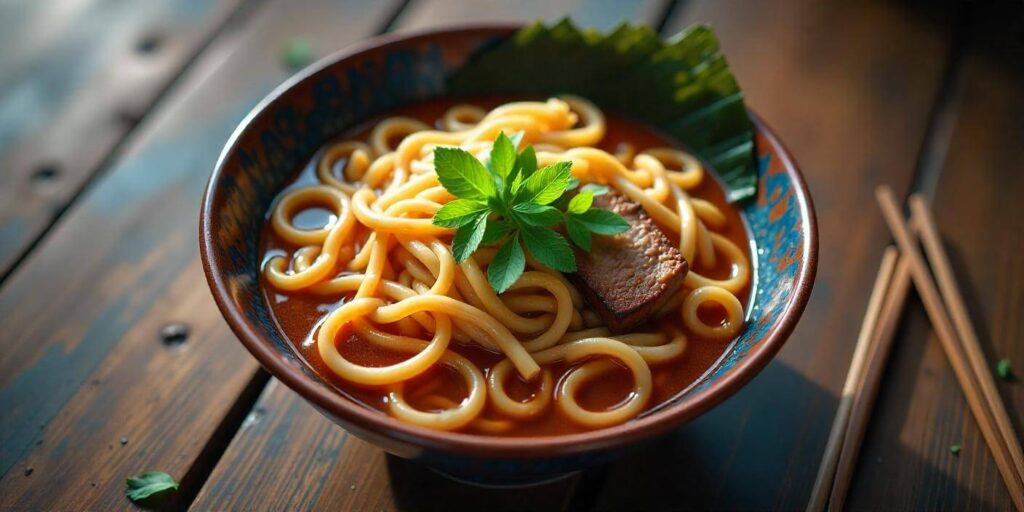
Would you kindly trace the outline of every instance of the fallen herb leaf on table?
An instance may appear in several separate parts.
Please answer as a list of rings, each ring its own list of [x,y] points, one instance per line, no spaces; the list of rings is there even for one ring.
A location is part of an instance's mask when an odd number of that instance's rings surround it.
[[[144,472],[126,479],[126,486],[125,493],[127,497],[133,501],[139,501],[163,492],[177,490],[179,486],[178,482],[168,474],[164,472],[155,471],[153,472]]]
[[[996,367],[996,373],[999,378],[1003,380],[1010,380],[1013,375],[1013,371],[1011,363],[1008,358],[1002,358],[997,362]]]

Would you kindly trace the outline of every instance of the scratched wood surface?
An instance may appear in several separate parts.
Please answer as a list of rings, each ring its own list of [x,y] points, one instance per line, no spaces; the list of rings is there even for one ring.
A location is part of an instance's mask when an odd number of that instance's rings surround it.
[[[122,479],[141,470],[166,470],[183,483],[168,507],[173,509],[556,510],[799,509],[806,503],[880,253],[890,238],[875,211],[871,190],[880,182],[902,193],[921,188],[930,194],[990,359],[1009,357],[1024,374],[1021,305],[1024,301],[1024,218],[1015,202],[1024,190],[1018,154],[1024,135],[1023,73],[1024,43],[1005,34],[1022,34],[1020,6],[959,6],[911,1],[638,1],[574,0],[515,2],[448,0],[331,1],[225,0],[200,8],[190,2],[173,7],[196,17],[166,15],[164,3],[82,2],[54,11],[50,2],[0,7],[0,43],[24,40],[23,49],[0,54],[0,272],[18,261],[0,287],[0,510],[126,509]],[[537,488],[513,491],[484,490],[455,484],[411,462],[389,457],[330,423],[294,393],[267,376],[229,333],[205,288],[195,245],[196,207],[206,177],[225,139],[247,110],[290,73],[280,63],[280,46],[293,37],[308,38],[318,56],[386,30],[398,31],[482,20],[552,19],[566,14],[584,25],[606,29],[623,20],[644,21],[670,35],[695,20],[714,23],[751,106],[765,117],[797,157],[809,181],[819,216],[821,259],[815,292],[798,329],[775,362],[735,397],[658,444],[611,466]],[[1009,509],[1005,490],[919,306],[910,304],[850,494],[850,509]],[[26,180],[45,160],[23,143],[41,134],[76,143],[74,164],[59,160],[58,180]],[[105,83],[148,58],[157,59],[160,69],[106,102],[97,100],[96,85]],[[49,101],[22,103],[9,93],[44,76],[73,78]],[[1024,395],[1019,380],[999,384],[1020,432]],[[81,75],[61,66],[70,40],[82,47]],[[97,9],[115,21],[104,34],[79,19]],[[137,55],[131,44],[160,34],[152,57]],[[9,229],[29,218],[30,236],[10,238]],[[115,131],[94,120],[128,113]],[[8,105],[38,105],[35,117]],[[947,450],[956,441],[965,447],[958,459]],[[10,210],[10,197],[30,206]]]
[[[874,187],[885,182],[901,193],[908,191],[932,107],[937,100],[949,49],[949,18],[923,21],[899,2],[784,1],[752,2],[710,0],[688,4],[668,26],[679,28],[695,21],[712,22],[751,107],[761,113],[795,155],[808,182],[818,216],[820,255],[814,292],[799,325],[778,356],[758,377],[725,403],[685,427],[671,437],[619,465],[612,466],[597,506],[602,510],[638,508],[669,509],[676,505],[696,509],[796,509],[804,507],[810,494],[880,255],[890,237],[874,207]]]
[[[974,4],[960,15],[968,20],[962,31],[965,48],[950,89],[953,106],[942,130],[932,169],[920,180],[921,188],[932,199],[933,210],[986,355],[993,367],[999,358],[1008,358],[1016,365],[1018,377],[1024,364],[1024,266],[1024,217],[1017,198],[1024,194],[1024,169],[1018,156],[1024,136],[1024,22],[1019,10],[991,4]],[[871,427],[866,438],[849,504],[851,509],[869,510],[879,502],[906,509],[1002,510],[1013,509],[994,462],[921,305],[915,299],[896,344]],[[1024,430],[1021,423],[1024,410],[1024,388],[1018,380],[996,381],[1019,437]],[[957,457],[949,449],[954,443],[963,446]]]
[[[342,430],[279,382],[273,380],[235,437],[193,505],[192,510],[385,510],[527,510],[540,511],[565,509],[577,484],[577,478],[572,478],[532,488],[509,490],[486,489],[459,484],[414,463],[391,456]]]
[[[257,364],[233,338],[212,302],[201,271],[196,240],[198,206],[205,181],[225,140],[247,111],[290,73],[279,64],[281,42],[297,35],[308,36],[316,47],[333,49],[365,38],[386,21],[394,2],[279,4],[270,10],[258,9],[218,36],[158,109],[146,121],[111,170],[78,201],[29,259],[14,272],[0,293],[0,319],[5,327],[3,352],[0,356],[1,460],[4,473],[0,486],[3,505],[18,509],[124,508],[123,479],[138,472],[159,468],[184,481],[182,496],[194,495],[209,469],[201,464],[215,445],[217,428],[232,418],[233,406],[256,375]],[[161,343],[160,329],[173,322],[187,322],[191,332],[184,344],[174,347]]]
[[[57,0],[24,1],[0,4],[0,120],[0,236],[0,280],[5,276],[19,257],[41,236],[70,201],[84,187],[103,162],[153,105],[157,98],[233,12],[242,1],[180,2],[175,0],[62,2]]]

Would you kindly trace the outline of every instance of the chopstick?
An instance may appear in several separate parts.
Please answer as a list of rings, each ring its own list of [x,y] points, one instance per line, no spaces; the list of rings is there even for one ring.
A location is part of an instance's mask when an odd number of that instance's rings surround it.
[[[819,512],[825,509],[835,476],[842,446],[855,397],[865,374],[865,364],[868,360],[869,350],[878,320],[899,254],[895,247],[889,246],[884,253],[870,296],[866,313],[859,332],[852,359],[828,440],[822,462],[818,472],[808,507],[808,511]]]
[[[850,416],[850,421],[845,433],[836,470],[836,475],[829,501],[829,510],[842,510],[853,476],[860,450],[868,425],[894,339],[894,335],[910,288],[910,268],[906,258],[900,257],[897,263],[887,291],[882,316],[879,321],[870,343],[871,350],[868,356],[868,364]]]
[[[880,187],[876,192],[884,217],[900,249],[888,247],[883,256],[873,288],[830,435],[807,510],[817,512],[826,509],[841,510],[845,502],[859,453],[892,345],[893,339],[912,278],[926,307],[927,312],[986,441],[992,452],[1015,507],[1024,512],[1024,456],[983,355],[932,216],[923,198],[917,194],[910,197],[912,230],[907,227],[889,187]],[[916,234],[921,236],[928,262],[923,257],[917,244]],[[930,274],[933,270],[938,281],[938,289]]]
[[[1024,456],[1003,403],[996,388],[995,383],[981,350],[977,334],[968,316],[966,307],[957,285],[944,247],[938,234],[938,230],[923,198],[918,193],[910,197],[910,204],[914,217],[923,220],[919,225],[926,254],[937,279],[938,285],[959,337],[964,347],[971,365],[980,383],[984,397],[992,412],[998,429],[1006,444],[1018,477],[1024,484]]]
[[[967,365],[967,358],[944,307],[938,291],[914,239],[904,222],[891,189],[884,186],[876,189],[876,195],[885,218],[904,258],[908,260],[912,278],[938,337],[964,393],[971,410],[993,455],[1016,508],[1024,512],[1024,482],[1014,466],[1011,453],[1020,447],[1015,437],[1003,435],[1004,431],[996,426],[999,411],[1006,412],[1000,405],[992,409],[982,390],[986,377],[976,375],[977,365]],[[981,372],[988,374],[986,366]],[[925,209],[923,214],[931,218]]]

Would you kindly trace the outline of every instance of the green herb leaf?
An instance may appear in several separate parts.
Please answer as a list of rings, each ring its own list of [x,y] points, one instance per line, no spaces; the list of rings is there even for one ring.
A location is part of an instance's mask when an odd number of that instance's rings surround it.
[[[592,247],[592,239],[590,230],[571,215],[566,217],[565,223],[567,232],[571,240],[578,246],[585,251],[589,252]]]
[[[486,227],[481,241],[481,245],[492,245],[500,241],[502,238],[513,230],[514,226],[511,222],[500,220],[492,220],[488,219]]]
[[[486,212],[489,208],[487,204],[476,200],[462,199],[455,199],[442,206],[435,214],[432,220],[433,224],[441,227],[452,228],[458,228],[466,225],[475,220],[479,213]]]
[[[549,206],[532,203],[520,203],[513,206],[512,210],[515,219],[530,226],[547,227],[555,226],[563,221],[563,214],[556,208]]]
[[[538,166],[535,149],[530,145],[522,151],[519,155],[517,162],[522,179],[530,178],[536,171]]]
[[[504,180],[512,170],[515,164],[517,155],[515,146],[513,141],[502,132],[498,136],[493,145],[490,155],[490,166],[491,170]]]
[[[743,101],[743,95],[722,53],[715,32],[708,25],[694,25],[664,42],[647,26],[623,24],[608,34],[579,30],[567,18],[553,25],[534,24],[523,28],[499,44],[485,47],[464,66],[448,77],[448,91],[458,95],[507,93],[549,96],[569,92],[583,96],[610,110],[616,110],[653,125],[685,143],[711,164],[725,183],[729,201],[745,200],[756,195],[758,171],[754,156],[754,127]]]
[[[564,161],[536,170],[536,156],[531,145],[518,154],[514,150],[521,141],[522,133],[509,137],[502,133],[495,140],[487,166],[469,153],[457,148],[436,148],[435,162],[441,184],[458,198],[439,208],[432,220],[433,224],[456,229],[452,242],[452,255],[458,264],[464,262],[483,244],[500,246],[488,270],[488,281],[495,290],[502,293],[515,283],[525,268],[525,248],[540,263],[560,272],[576,271],[575,254],[566,238],[552,228],[565,222],[565,230],[576,245],[588,251],[592,248],[592,233],[613,234],[629,228],[626,221],[612,212],[593,208],[594,189],[586,189],[571,197],[565,192],[569,186],[578,187],[580,183],[571,176],[571,162]]]
[[[439,147],[434,150],[435,166],[439,181],[450,193],[460,198],[469,199],[484,200],[496,194],[494,183],[487,169],[480,161],[467,151],[457,148]]]
[[[958,443],[950,446],[950,450],[951,454],[958,457],[962,450],[962,446]]]
[[[553,202],[561,196],[568,186],[571,173],[571,161],[564,161],[549,165],[532,174],[524,181],[516,202],[531,202],[543,205]]]
[[[567,208],[567,213],[582,214],[591,208],[594,196],[593,191],[582,191],[573,197],[569,202]]]
[[[627,231],[630,227],[629,223],[620,216],[611,211],[599,208],[592,208],[580,214],[574,214],[573,217],[581,223],[590,231],[597,234],[606,235],[615,235]]]
[[[536,170],[537,164],[535,151],[532,145],[525,148],[518,156],[514,168],[505,181],[505,196],[510,201],[519,191],[524,180],[533,174]]]
[[[501,247],[488,267],[487,273],[489,282],[497,293],[503,293],[517,281],[525,269],[525,256],[519,243],[518,236],[514,236]]]
[[[133,501],[137,501],[145,499],[156,494],[178,489],[179,485],[170,475],[164,472],[145,472],[126,479],[126,486],[125,493],[127,497]]]
[[[486,229],[487,219],[487,213],[480,213],[468,224],[458,229],[453,239],[452,249],[453,257],[457,263],[462,263],[477,250],[483,238]]]
[[[591,183],[581,186],[581,192],[587,191],[591,192],[595,196],[599,196],[607,194],[609,191],[609,186]]]
[[[996,373],[999,378],[1003,380],[1011,380],[1013,375],[1013,371],[1012,366],[1010,360],[1006,358],[1002,358],[997,362],[996,367]]]
[[[577,269],[574,255],[567,241],[560,234],[548,229],[526,229],[521,231],[522,238],[527,249],[533,257],[541,263],[555,270],[562,272],[573,272]]]

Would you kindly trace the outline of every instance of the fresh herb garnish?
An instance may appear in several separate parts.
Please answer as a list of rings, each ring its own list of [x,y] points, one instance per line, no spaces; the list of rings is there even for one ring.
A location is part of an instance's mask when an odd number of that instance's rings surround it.
[[[1002,358],[997,362],[996,367],[996,373],[999,378],[1003,380],[1010,380],[1013,375],[1013,371],[1011,363],[1008,358]]]
[[[448,78],[449,92],[459,95],[509,93],[542,96],[571,93],[586,97],[600,106],[652,124],[688,145],[711,164],[725,183],[729,201],[739,201],[756,195],[758,173],[754,155],[754,127],[747,113],[742,93],[722,54],[714,31],[708,25],[695,25],[666,41],[647,26],[623,24],[607,34],[577,28],[567,18],[549,26],[538,23],[523,28],[498,44],[485,47],[464,66]]]
[[[160,493],[178,489],[179,485],[177,481],[167,473],[154,471],[155,472],[146,472],[127,478],[125,493],[127,497],[133,501],[143,500]]]
[[[962,449],[961,445],[958,443],[959,444],[954,444],[950,446],[950,451],[952,455],[957,456],[961,453]]]
[[[554,228],[564,223],[566,232],[575,244],[588,252],[592,246],[591,234],[612,235],[626,231],[630,226],[622,217],[610,211],[592,207],[593,197],[607,192],[607,187],[586,185],[570,200],[565,193],[576,188],[579,182],[571,176],[571,161],[562,161],[538,169],[534,149],[530,145],[518,154],[516,149],[521,141],[521,133],[510,138],[501,132],[494,143],[486,165],[464,149],[438,146],[434,152],[435,167],[440,182],[456,199],[446,204],[435,213],[432,224],[456,229],[451,251],[457,263],[462,263],[482,245],[498,245],[498,250],[487,271],[488,280],[497,293],[502,293],[515,283],[524,270],[526,261],[524,249],[540,263],[560,272],[572,272],[576,270],[575,256],[567,240]]]

